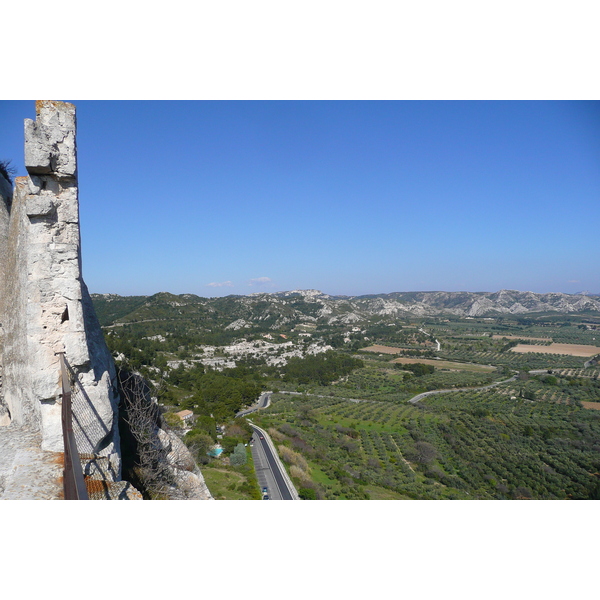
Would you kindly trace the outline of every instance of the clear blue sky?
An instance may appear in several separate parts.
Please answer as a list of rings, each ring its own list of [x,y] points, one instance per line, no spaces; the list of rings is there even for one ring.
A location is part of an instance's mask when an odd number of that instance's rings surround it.
[[[505,288],[543,292],[600,292],[598,237],[600,226],[600,102],[492,101],[75,101],[78,118],[78,162],[84,278],[91,292],[131,295],[166,291],[207,296],[313,288],[332,294],[361,294],[419,290],[494,291]],[[0,159],[11,159],[23,176],[23,118],[35,118],[34,101],[1,101],[0,106]]]

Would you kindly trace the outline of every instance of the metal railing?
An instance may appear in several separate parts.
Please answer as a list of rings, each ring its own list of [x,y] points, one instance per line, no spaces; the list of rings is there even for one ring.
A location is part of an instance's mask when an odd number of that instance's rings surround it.
[[[89,498],[83,475],[78,449],[73,429],[72,394],[71,379],[74,375],[63,352],[58,353],[60,359],[62,394],[62,423],[64,446],[64,459],[63,482],[65,500],[88,500]]]

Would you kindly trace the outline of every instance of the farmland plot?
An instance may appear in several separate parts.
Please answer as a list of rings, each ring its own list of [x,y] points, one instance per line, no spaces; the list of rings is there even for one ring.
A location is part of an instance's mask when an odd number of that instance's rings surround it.
[[[432,365],[439,369],[459,370],[463,371],[486,372],[492,372],[496,368],[490,365],[486,365],[448,361],[433,359],[411,358],[406,358],[397,358],[392,360],[393,363],[406,364],[419,363]]]
[[[335,399],[296,397],[294,413],[284,409],[291,399],[275,399],[274,404],[260,415],[264,426],[276,427],[284,436],[283,442],[305,455],[306,459],[328,477],[326,485],[317,477],[313,482],[322,498],[366,498],[375,485],[401,497],[429,499],[442,498],[532,498],[545,499],[568,498],[595,498],[600,492],[600,480],[594,474],[600,471],[600,460],[597,449],[600,432],[600,402],[579,402],[576,398],[585,395],[592,399],[596,385],[595,380],[583,385],[568,385],[568,397],[561,387],[567,380],[554,383],[555,377],[545,375],[517,384],[512,382],[494,391],[461,391],[426,398],[419,407],[389,402],[346,402]]]
[[[361,351],[385,354],[398,354],[402,353],[403,349],[394,347],[379,345],[374,345],[364,348],[362,348]]]
[[[491,335],[492,339],[497,339],[520,340],[537,341],[544,342],[552,342],[552,338],[532,337],[521,336],[515,335]]]
[[[527,353],[531,352],[551,354],[568,355],[580,357],[591,357],[600,354],[600,347],[594,346],[573,344],[553,343],[548,346],[535,345],[519,344],[511,349],[512,352],[523,353]]]

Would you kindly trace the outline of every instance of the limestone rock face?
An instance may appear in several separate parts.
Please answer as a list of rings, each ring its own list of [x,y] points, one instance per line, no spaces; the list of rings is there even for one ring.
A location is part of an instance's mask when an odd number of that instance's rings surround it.
[[[179,437],[173,431],[160,428],[158,430],[158,438],[161,445],[167,452],[167,459],[176,483],[176,489],[175,494],[182,499],[199,499],[203,500],[214,499],[207,487],[201,472],[187,447]]]
[[[159,428],[158,433],[158,437],[162,446],[167,452],[167,458],[169,465],[176,469],[191,471],[196,467],[195,463],[188,449],[182,441],[172,431]]]
[[[214,499],[207,487],[199,470],[197,472],[193,472],[182,470],[176,470],[176,477],[178,489],[183,493],[185,499],[192,500],[214,500]]]
[[[75,105],[60,102],[50,101],[37,101],[36,106],[37,121],[25,119],[25,163],[29,174],[52,174],[57,178],[76,178],[76,143],[75,139],[76,127]]]
[[[86,286],[82,279],[76,151],[76,126],[75,107],[69,103],[39,100],[36,104],[36,121],[25,120],[25,163],[29,176],[16,178],[14,194],[11,199],[0,175],[0,349],[3,366],[2,400],[15,424],[27,426],[42,433],[42,449],[50,451],[62,451],[61,407],[60,403],[61,385],[58,353],[63,352],[77,374],[81,386],[76,386],[77,408],[74,401],[74,429],[80,452],[121,453],[116,419],[118,400],[115,367],[102,336]]]

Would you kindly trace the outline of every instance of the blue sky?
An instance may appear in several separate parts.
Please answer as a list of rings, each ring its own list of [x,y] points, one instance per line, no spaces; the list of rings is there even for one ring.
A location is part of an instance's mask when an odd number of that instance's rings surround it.
[[[72,101],[77,106],[79,181],[84,278],[91,292],[131,295],[164,291],[212,296],[309,288],[345,295],[421,290],[494,291],[505,288],[543,292],[600,292],[600,270],[597,259],[600,216],[600,102],[557,101]],[[0,101],[1,159],[12,159],[19,175],[23,174],[23,119],[35,117],[34,101]]]

